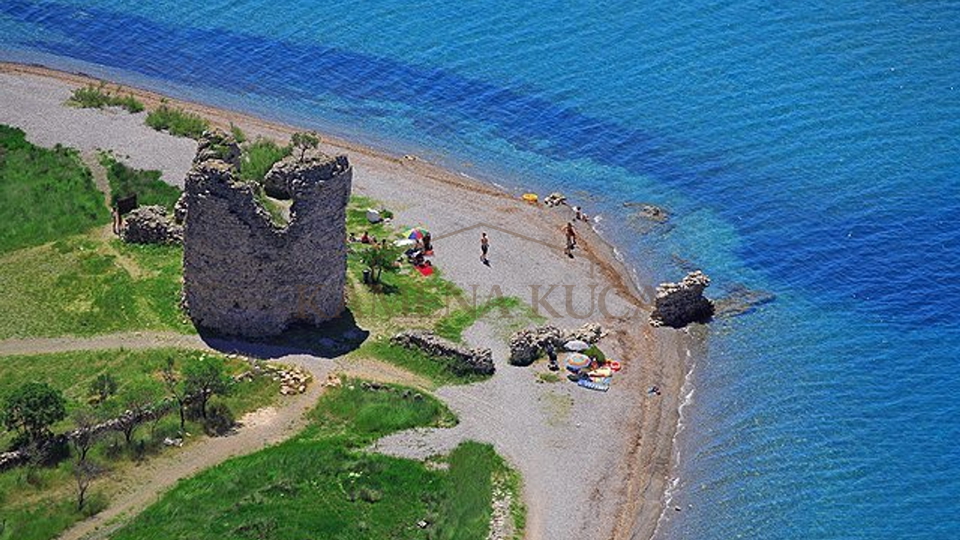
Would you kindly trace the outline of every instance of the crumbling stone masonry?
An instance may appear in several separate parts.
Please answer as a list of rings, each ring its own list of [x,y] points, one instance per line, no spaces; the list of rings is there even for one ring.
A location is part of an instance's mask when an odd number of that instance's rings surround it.
[[[228,334],[255,337],[280,334],[293,323],[318,324],[335,317],[343,311],[346,268],[346,208],[351,189],[352,169],[345,155],[332,157],[317,153],[306,156],[303,161],[291,156],[277,164],[271,172],[275,182],[282,182],[293,200],[289,223],[284,226],[275,224],[255,196],[255,187],[239,180],[232,152],[200,152],[185,181],[184,258],[184,306],[196,326]],[[211,147],[201,141],[200,149]]]
[[[462,375],[469,374],[492,375],[495,370],[490,349],[486,348],[469,349],[438,336],[432,332],[420,330],[406,330],[391,338],[392,343],[409,348],[421,350],[429,355],[452,360],[451,366],[455,373]]]

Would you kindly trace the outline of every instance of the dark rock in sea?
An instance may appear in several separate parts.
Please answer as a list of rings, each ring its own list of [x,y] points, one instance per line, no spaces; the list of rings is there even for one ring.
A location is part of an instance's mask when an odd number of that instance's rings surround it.
[[[754,290],[749,289],[744,285],[737,282],[726,287],[725,295],[715,301],[716,309],[716,316],[721,318],[738,316],[746,314],[751,312],[761,305],[772,302],[776,299],[776,295],[770,291]]]
[[[664,223],[668,221],[670,217],[669,211],[659,206],[648,203],[632,202],[626,202],[622,204],[626,208],[637,208],[631,215],[639,218],[644,219],[658,223]]]
[[[689,274],[679,283],[662,283],[657,288],[655,307],[650,317],[650,325],[655,326],[670,326],[676,328],[681,328],[692,322],[708,322],[713,315],[715,310],[713,302],[703,296],[703,290],[710,285],[710,278],[698,270]]]

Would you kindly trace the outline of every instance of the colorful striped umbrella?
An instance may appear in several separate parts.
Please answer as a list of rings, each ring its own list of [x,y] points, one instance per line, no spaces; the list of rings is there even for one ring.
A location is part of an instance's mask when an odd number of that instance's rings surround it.
[[[421,240],[425,235],[429,234],[429,231],[421,227],[417,227],[410,230],[407,234],[407,238],[415,240]]]
[[[586,355],[579,353],[573,353],[566,357],[566,366],[568,370],[576,372],[590,365],[591,359]]]

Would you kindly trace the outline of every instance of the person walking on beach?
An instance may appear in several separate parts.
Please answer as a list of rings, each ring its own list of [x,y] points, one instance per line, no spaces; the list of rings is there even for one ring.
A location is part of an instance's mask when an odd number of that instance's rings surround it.
[[[576,232],[572,222],[568,222],[563,229],[566,239],[566,247],[564,253],[568,256],[572,258],[572,250],[576,247],[577,239]]]
[[[484,264],[489,266],[489,261],[487,257],[489,246],[489,240],[487,236],[486,232],[482,232],[480,240],[481,252],[480,261]]]

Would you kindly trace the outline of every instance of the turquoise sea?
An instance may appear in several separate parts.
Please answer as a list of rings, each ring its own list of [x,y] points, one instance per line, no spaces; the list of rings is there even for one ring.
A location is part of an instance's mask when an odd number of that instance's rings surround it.
[[[198,2],[99,0],[36,2],[1,0],[0,57],[88,73],[331,132],[398,153],[413,153],[513,189],[562,190],[602,218],[597,226],[643,274],[672,281],[694,266],[714,277],[713,296],[741,287],[772,292],[777,298],[746,315],[712,322],[705,354],[692,373],[680,442],[679,480],[671,492],[671,508],[658,534],[669,539],[939,539],[960,538],[960,65],[960,1],[693,2],[505,2],[263,0]],[[644,232],[631,225],[622,202],[655,202],[671,211],[671,225]]]

